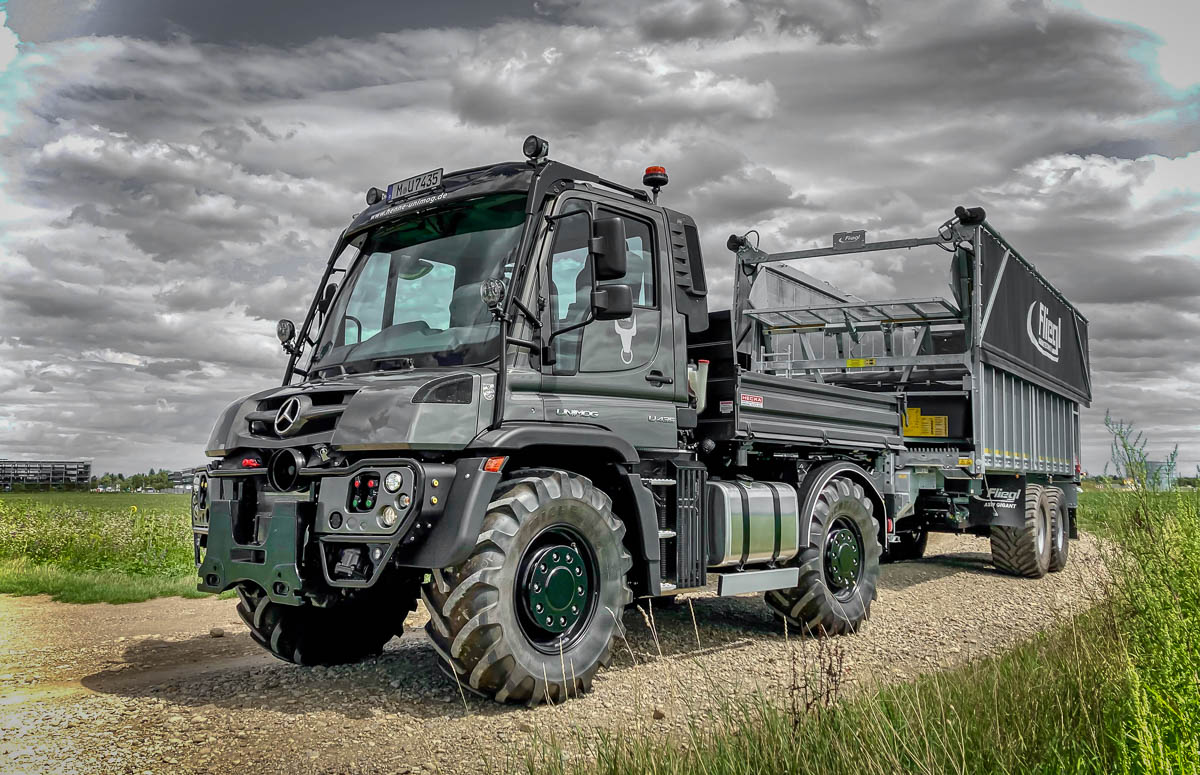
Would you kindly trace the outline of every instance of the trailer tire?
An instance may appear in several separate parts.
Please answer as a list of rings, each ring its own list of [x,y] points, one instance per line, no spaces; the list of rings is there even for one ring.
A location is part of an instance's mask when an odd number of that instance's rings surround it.
[[[878,537],[879,526],[873,515],[873,503],[862,486],[846,476],[836,476],[825,483],[812,508],[809,545],[802,550],[794,563],[800,567],[799,583],[795,588],[768,591],[764,600],[787,625],[808,635],[833,635],[854,632],[870,616],[870,605],[876,594],[881,553]]]
[[[633,560],[623,543],[626,527],[612,512],[611,499],[583,476],[544,468],[501,484],[487,509],[479,537],[469,558],[457,567],[436,571],[421,592],[431,618],[425,630],[447,669],[462,686],[500,702],[559,702],[590,691],[595,672],[610,663],[615,641],[624,636],[623,611],[633,598],[627,579]]]
[[[1045,490],[1045,495],[1050,513],[1050,555],[1048,567],[1048,571],[1054,573],[1062,571],[1067,565],[1069,557],[1069,538],[1070,526],[1068,513],[1063,505],[1064,495],[1061,489],[1057,487],[1050,487]]]
[[[889,544],[883,555],[883,562],[888,563],[910,561],[922,559],[926,551],[928,538],[928,531],[924,529],[919,530],[898,532],[899,541]]]
[[[1042,486],[1030,483],[1025,485],[1025,525],[1021,528],[993,526],[990,532],[990,539],[993,561],[997,568],[1009,574],[1031,578],[1040,578],[1049,571],[1051,548],[1051,532],[1049,504]]]
[[[291,606],[274,602],[256,585],[244,583],[237,586],[238,603],[237,612],[250,631],[253,640],[281,660],[305,666],[347,664],[378,655],[391,637],[402,634],[404,618],[415,609],[420,579],[408,574],[395,573],[374,587],[357,592],[354,597],[322,607],[307,604]]]

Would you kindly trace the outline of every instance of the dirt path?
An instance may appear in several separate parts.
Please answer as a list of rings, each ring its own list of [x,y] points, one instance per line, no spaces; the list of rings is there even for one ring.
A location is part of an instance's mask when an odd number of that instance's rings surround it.
[[[704,594],[653,609],[657,640],[640,611],[626,613],[629,641],[610,668],[599,675],[592,694],[559,707],[514,708],[460,695],[453,681],[437,670],[435,654],[419,626],[427,618],[420,609],[409,619],[410,629],[377,659],[349,667],[305,669],[278,662],[255,646],[234,611],[235,601],[165,599],[119,606],[57,604],[43,598],[0,597],[0,773],[282,772],[359,773],[475,772],[500,769],[508,757],[521,757],[540,738],[618,728],[668,734],[685,728],[689,717],[704,717],[722,699],[755,691],[782,692],[789,682],[790,666],[782,630],[758,597],[720,599]],[[845,650],[850,680],[898,680],[1001,648],[1088,604],[1094,595],[1099,564],[1096,543],[1089,538],[1072,543],[1072,563],[1066,571],[1037,581],[999,576],[991,566],[986,540],[934,535],[925,561],[886,566],[873,617],[860,634],[835,641]],[[224,637],[211,637],[212,628],[224,629]]]

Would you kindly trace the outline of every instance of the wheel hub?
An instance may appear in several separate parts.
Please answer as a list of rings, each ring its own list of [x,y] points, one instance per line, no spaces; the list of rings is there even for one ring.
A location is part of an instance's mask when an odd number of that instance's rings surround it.
[[[833,585],[839,589],[845,589],[853,586],[857,581],[861,560],[861,551],[853,531],[845,528],[834,530],[828,539],[825,558],[826,562],[827,575]]]
[[[577,551],[569,545],[559,544],[543,548],[531,559],[525,599],[528,613],[532,621],[540,628],[552,633],[563,633],[572,627],[585,612],[589,589],[588,575],[583,560]]]

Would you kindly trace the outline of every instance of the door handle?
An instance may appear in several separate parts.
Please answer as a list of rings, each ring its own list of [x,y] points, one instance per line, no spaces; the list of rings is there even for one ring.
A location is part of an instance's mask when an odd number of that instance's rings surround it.
[[[657,386],[673,384],[673,380],[671,377],[667,376],[660,370],[655,369],[649,372],[645,377],[646,381],[654,384]]]

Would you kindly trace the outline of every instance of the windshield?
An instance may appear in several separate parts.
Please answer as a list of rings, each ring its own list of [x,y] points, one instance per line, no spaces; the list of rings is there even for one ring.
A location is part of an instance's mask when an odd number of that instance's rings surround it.
[[[352,372],[395,367],[388,362],[410,359],[416,367],[482,364],[497,357],[499,326],[480,297],[480,286],[489,278],[511,279],[513,258],[524,220],[525,193],[485,196],[377,227],[368,237],[324,323],[311,368],[320,369],[340,365]]]

